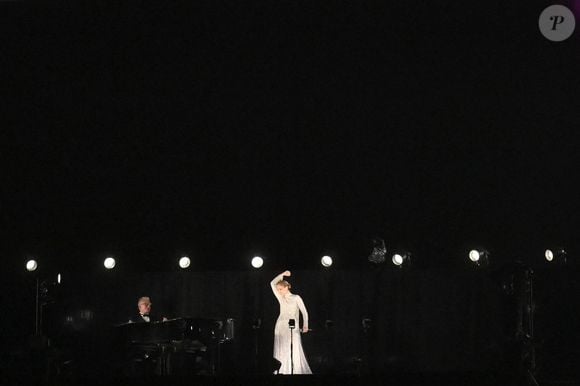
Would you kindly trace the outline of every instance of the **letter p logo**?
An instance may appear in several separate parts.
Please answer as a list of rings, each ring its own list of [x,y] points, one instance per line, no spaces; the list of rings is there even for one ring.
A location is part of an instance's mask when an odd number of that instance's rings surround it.
[[[549,40],[558,42],[565,40],[571,36],[575,28],[575,18],[573,13],[567,7],[560,5],[552,5],[543,10],[539,18],[539,28],[542,34]]]
[[[556,16],[550,16],[550,20],[553,20],[553,23],[552,30],[555,31],[557,26],[558,25],[563,23],[565,19],[564,16],[558,15]]]

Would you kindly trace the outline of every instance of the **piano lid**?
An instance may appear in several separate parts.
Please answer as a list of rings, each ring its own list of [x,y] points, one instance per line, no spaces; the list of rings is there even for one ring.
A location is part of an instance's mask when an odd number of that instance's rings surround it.
[[[146,323],[123,323],[116,326],[124,341],[132,343],[167,343],[186,339],[193,340],[199,340],[207,344],[212,340],[217,339],[221,340],[225,338],[226,332],[227,320],[210,318],[194,318],[181,317],[162,321],[157,321]]]

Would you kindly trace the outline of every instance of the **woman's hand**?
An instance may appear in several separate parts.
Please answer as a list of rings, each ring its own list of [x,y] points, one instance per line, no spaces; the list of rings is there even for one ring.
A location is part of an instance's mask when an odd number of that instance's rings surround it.
[[[289,276],[287,277],[291,276],[291,272],[287,270],[281,274],[284,276]]]
[[[306,332],[310,331],[307,326],[305,327],[303,327],[301,331],[303,333],[308,333]]]

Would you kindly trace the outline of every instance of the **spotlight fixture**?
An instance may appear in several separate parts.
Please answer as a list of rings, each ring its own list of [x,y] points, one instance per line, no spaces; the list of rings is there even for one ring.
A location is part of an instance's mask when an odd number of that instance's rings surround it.
[[[262,319],[260,318],[254,318],[252,322],[252,329],[256,330],[261,328],[262,324]]]
[[[257,269],[261,268],[263,266],[264,262],[263,258],[259,256],[256,256],[252,258],[251,263],[252,267],[256,268]]]
[[[489,252],[485,250],[481,249],[473,249],[469,252],[468,256],[469,260],[475,264],[477,266],[481,266],[485,265],[489,263]]]
[[[27,271],[31,272],[35,271],[38,267],[38,263],[34,259],[30,259],[32,260],[27,261],[26,266]]]
[[[411,255],[409,252],[405,251],[398,251],[393,254],[391,260],[394,265],[400,268],[409,264],[410,263]]]
[[[114,258],[112,257],[107,257],[104,261],[104,267],[109,270],[114,268],[116,264],[116,262]]]
[[[544,256],[547,261],[551,263],[554,262],[566,263],[567,261],[567,252],[562,248],[557,248],[555,249],[546,249],[544,253]]]
[[[189,267],[191,263],[191,259],[189,257],[185,256],[184,256],[180,258],[178,263],[180,268],[185,269]]]
[[[333,264],[333,260],[331,256],[326,255],[321,258],[321,265],[326,268],[330,267]]]
[[[371,329],[373,322],[373,320],[369,318],[364,318],[361,320],[363,332],[364,331],[366,333]]]
[[[372,240],[373,249],[368,257],[368,261],[377,264],[384,263],[386,259],[385,257],[387,252],[384,240],[379,238],[376,238]]]

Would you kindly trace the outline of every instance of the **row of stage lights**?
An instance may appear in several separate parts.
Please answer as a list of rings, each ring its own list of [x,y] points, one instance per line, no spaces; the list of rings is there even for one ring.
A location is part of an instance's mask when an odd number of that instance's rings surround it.
[[[550,263],[556,262],[567,263],[567,252],[561,248],[557,249],[546,249],[544,252],[544,257],[546,261]],[[485,250],[477,250],[475,249],[470,251],[468,256],[470,261],[477,265],[484,265],[489,263],[489,253]]]
[[[250,263],[253,268],[257,269],[261,268],[264,264],[264,259],[259,256],[255,256],[251,259]],[[191,263],[191,259],[187,256],[182,256],[178,261],[178,266],[182,269],[186,269],[190,267]],[[106,257],[103,262],[103,266],[108,270],[115,268],[116,264],[116,259],[113,257]],[[36,271],[38,268],[38,263],[35,259],[31,259],[26,262],[26,270],[30,272]],[[321,258],[320,262],[323,267],[327,268],[333,265],[333,260],[331,256],[326,255]]]
[[[467,256],[469,261],[478,266],[486,266],[489,262],[489,252],[482,249],[472,249]],[[565,263],[567,259],[567,252],[561,248],[556,249],[546,249],[544,253],[544,257],[547,262],[552,262],[559,261]],[[397,267],[401,268],[410,264],[412,255],[408,252],[394,252],[391,257],[391,263]],[[386,248],[380,246],[374,248],[367,260],[372,263],[378,264],[386,262]],[[259,256],[254,256],[250,262],[251,266],[256,269],[262,268],[264,264],[264,259]],[[178,261],[178,266],[182,269],[188,269],[191,265],[191,259],[187,256],[183,256]],[[117,260],[113,257],[106,257],[103,262],[104,267],[108,270],[115,268]],[[320,260],[320,264],[325,268],[330,268],[333,264],[333,258],[328,255],[324,255]],[[38,261],[31,259],[26,262],[26,270],[30,272],[36,271],[38,267]]]

